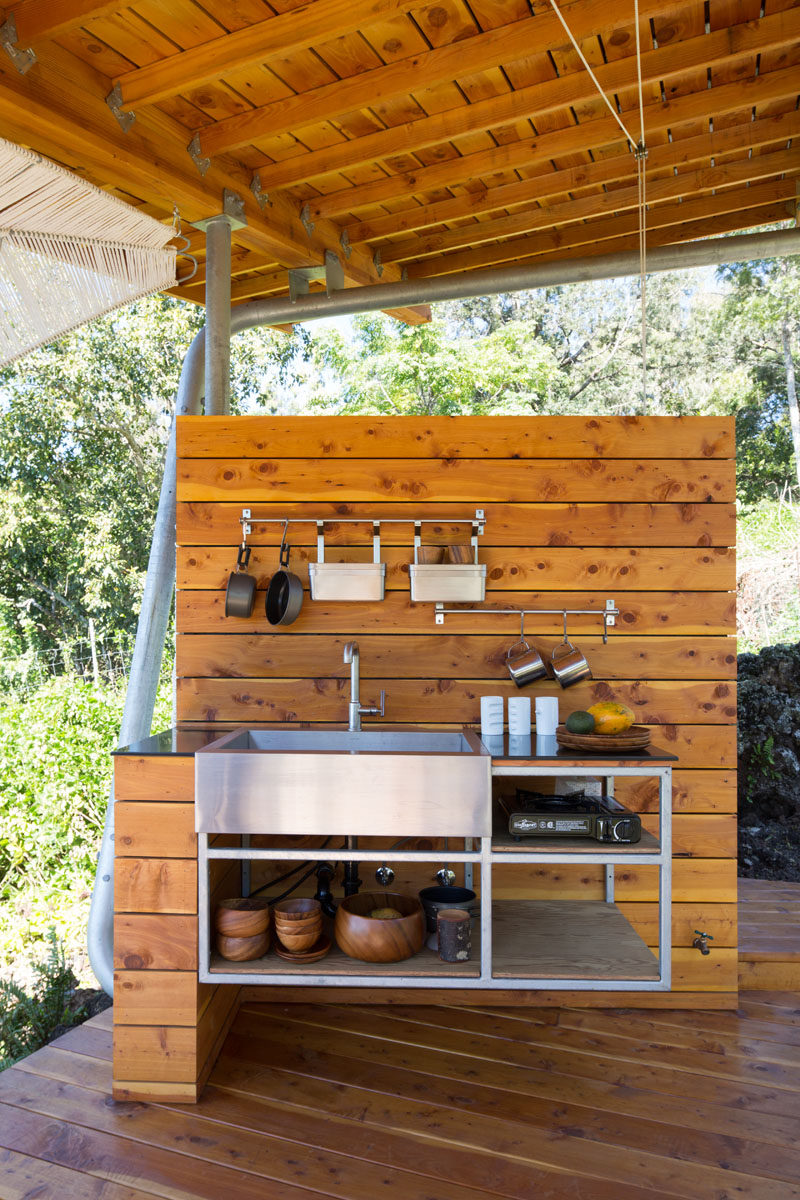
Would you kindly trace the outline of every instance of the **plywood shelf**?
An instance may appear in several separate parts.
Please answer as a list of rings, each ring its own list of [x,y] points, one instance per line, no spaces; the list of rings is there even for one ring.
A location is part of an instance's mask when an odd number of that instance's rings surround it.
[[[598,901],[495,901],[492,906],[493,930],[493,978],[525,979],[624,980],[657,981],[659,976],[658,960],[637,934],[616,905]]]
[[[278,956],[273,950],[264,957],[247,962],[230,962],[214,952],[211,956],[210,972],[254,976],[249,982],[256,982],[259,975],[303,976],[326,975],[330,976],[421,977],[441,978],[446,977],[477,978],[480,974],[480,948],[476,925],[473,937],[472,958],[466,963],[451,964],[441,961],[437,953],[424,947],[410,959],[393,963],[369,963],[356,960],[346,955],[334,943],[329,954],[317,962],[306,964],[290,962]]]

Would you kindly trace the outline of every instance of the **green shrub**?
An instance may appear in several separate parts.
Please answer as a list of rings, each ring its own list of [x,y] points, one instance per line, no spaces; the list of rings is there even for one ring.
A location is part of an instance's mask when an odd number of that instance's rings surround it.
[[[0,980],[0,1071],[37,1049],[48,1041],[59,1026],[69,1027],[79,1021],[84,1015],[81,1009],[73,1009],[70,1004],[77,979],[67,964],[63,945],[57,937],[55,929],[51,928],[48,935],[48,948],[46,958],[31,965],[32,983],[26,987],[12,979]]]

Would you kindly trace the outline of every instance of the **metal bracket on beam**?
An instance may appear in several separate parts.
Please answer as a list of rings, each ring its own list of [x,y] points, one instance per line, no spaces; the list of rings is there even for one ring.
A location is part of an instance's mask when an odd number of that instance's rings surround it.
[[[254,196],[261,210],[264,211],[267,207],[271,207],[272,203],[267,192],[263,191],[259,173],[255,171],[250,184],[250,189]]]
[[[38,59],[32,48],[22,49],[18,46],[18,38],[16,25],[13,13],[9,13],[5,23],[0,26],[0,44],[6,52],[20,74],[26,74]]]
[[[289,288],[289,298],[291,303],[295,303],[304,296],[309,294],[311,281],[325,280],[326,292],[329,297],[334,293],[344,289],[344,269],[337,255],[329,250],[325,250],[324,265],[301,268],[292,268],[288,270]]]
[[[350,259],[352,253],[352,249],[349,237],[348,231],[345,227],[340,234],[340,245],[346,259]]]
[[[247,226],[247,222],[243,198],[237,193],[228,189],[223,189],[223,207],[222,212],[207,218],[191,222],[194,227],[205,232],[210,221],[214,220],[223,215],[228,221],[232,230],[240,229]]]
[[[378,278],[381,278],[384,272],[384,268],[382,262],[380,249],[377,248],[373,256],[373,262]]]
[[[206,174],[210,166],[210,158],[203,156],[202,153],[199,134],[195,134],[186,148],[196,168],[202,177]]]
[[[120,86],[118,83],[106,97],[106,103],[115,117],[123,132],[127,132],[135,121],[136,117],[134,111],[127,111],[123,109],[123,100]]]
[[[315,226],[311,219],[310,205],[307,203],[303,205],[300,214],[300,220],[309,238],[310,238],[313,233]]]

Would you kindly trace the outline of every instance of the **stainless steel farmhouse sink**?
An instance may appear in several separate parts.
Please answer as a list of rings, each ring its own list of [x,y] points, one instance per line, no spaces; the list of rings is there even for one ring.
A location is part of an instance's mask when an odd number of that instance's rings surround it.
[[[490,832],[491,791],[490,756],[474,732],[386,728],[355,731],[337,729],[285,730],[241,729],[229,732],[195,753],[196,828],[198,832],[413,836],[488,836]]]

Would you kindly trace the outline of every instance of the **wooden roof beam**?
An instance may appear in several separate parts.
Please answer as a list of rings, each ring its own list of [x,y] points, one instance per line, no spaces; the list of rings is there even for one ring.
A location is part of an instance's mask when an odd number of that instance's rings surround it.
[[[249,189],[249,174],[237,163],[225,160],[214,164],[203,180],[196,172],[185,152],[185,129],[156,108],[146,110],[127,134],[122,133],[101,98],[107,90],[107,80],[93,73],[76,75],[70,55],[51,44],[49,52],[54,70],[47,75],[36,70],[22,76],[0,60],[0,127],[6,137],[34,147],[58,161],[77,162],[103,179],[112,176],[116,185],[127,188],[143,200],[159,204],[168,215],[176,203],[186,224],[214,214],[214,195],[219,196],[219,212],[225,187],[241,194],[249,223],[235,234],[237,243],[287,267],[312,265],[323,260],[325,248],[338,248],[340,230],[327,220],[320,221],[311,235],[301,223],[295,208],[285,197],[275,196],[267,215],[261,211]],[[357,246],[343,263],[346,276],[355,284],[376,283],[379,277],[370,253]],[[389,263],[383,270],[383,282],[400,280],[401,270]],[[416,306],[408,314],[410,323],[420,323],[420,314]]]
[[[232,150],[264,137],[318,122],[322,113],[329,118],[399,96],[406,96],[415,79],[427,88],[464,77],[502,63],[511,62],[567,44],[566,35],[557,17],[549,10],[539,14],[360,74],[225,119],[197,131],[201,154],[207,156]],[[606,34],[631,23],[630,7],[615,0],[582,0],[569,8],[568,19],[577,37],[593,36],[600,27]],[[640,0],[640,14],[643,18],[664,13],[664,0]]]
[[[649,248],[716,237],[724,234],[750,230],[758,226],[786,220],[785,206],[783,201],[770,205],[738,210],[732,213],[712,216],[684,222],[679,221],[654,230],[648,240]],[[520,258],[516,263],[525,265],[576,258],[590,258],[630,251],[638,251],[638,233],[623,235],[603,241],[596,246],[579,245],[551,250],[545,253]]]
[[[407,12],[419,5],[419,0],[366,0],[362,4],[349,0],[310,0],[300,8],[283,13],[119,76],[113,81],[120,89],[122,103],[127,106],[151,104],[222,77],[227,71],[265,63],[309,47],[356,31],[380,19]]]
[[[310,199],[307,208],[313,219],[344,213],[363,206],[383,203],[489,176],[495,173],[550,163],[552,159],[582,151],[593,152],[615,146],[622,152],[626,143],[613,117],[601,117],[556,131],[496,146],[490,149],[456,157],[414,170],[390,175],[371,183]],[[718,117],[776,100],[796,98],[798,91],[797,67],[788,67],[755,77],[680,96],[671,100],[644,105],[645,129],[650,135],[659,130],[667,130],[688,122],[709,120],[713,96],[713,116]],[[272,168],[260,167],[263,186]]]
[[[635,212],[622,216],[586,222],[567,229],[558,229],[483,246],[477,249],[444,255],[408,265],[409,278],[420,278],[480,268],[527,259],[552,250],[562,252],[579,246],[586,253],[586,247],[598,245],[598,253],[607,253],[604,243],[619,236],[636,235],[638,230],[638,216]],[[647,244],[656,244],[652,237],[658,229],[692,220],[725,216],[743,210],[782,204],[795,195],[795,179],[789,178],[746,188],[729,189],[714,196],[702,196],[685,202],[659,205],[648,214]]]
[[[47,37],[54,37],[72,27],[79,25],[90,18],[107,14],[124,6],[124,0],[19,0],[6,6],[0,24],[13,15],[19,44],[23,47]]]
[[[308,179],[446,142],[456,137],[547,114],[597,98],[596,88],[587,72],[581,68],[561,77],[536,84],[331,146],[259,168],[263,187],[268,191],[304,182]],[[199,140],[204,155],[270,135],[297,129],[324,111],[330,117],[356,107],[355,100],[368,107],[377,97],[386,98],[376,77],[389,68],[380,68],[351,80],[345,80],[228,119],[200,131]],[[643,82],[661,82],[695,68],[729,65],[737,61],[800,39],[800,10],[793,9],[645,52],[642,56]],[[635,55],[595,67],[595,72],[604,89],[610,93],[638,84]],[[250,130],[242,140],[226,138],[225,129]],[[541,17],[519,24],[537,24]],[[463,66],[454,77],[468,73]],[[469,50],[470,41],[457,44]]]
[[[465,192],[450,199],[427,205],[416,204],[409,209],[375,217],[346,227],[350,244],[358,244],[470,217],[548,198],[592,186],[631,180],[636,177],[636,163],[630,151],[622,154],[562,170],[549,170],[535,177],[491,188],[483,186],[476,192]],[[647,175],[774,143],[789,141],[800,136],[800,110],[731,126],[709,134],[680,139],[651,147],[646,160]]]
[[[547,228],[553,228],[595,218],[608,213],[620,213],[637,208],[639,200],[638,186],[633,186],[594,194],[553,205],[529,209],[503,217],[385,245],[381,251],[385,262],[405,262],[423,256],[445,252]],[[794,148],[684,173],[647,183],[647,224],[651,225],[652,206],[666,200],[681,199],[757,180],[788,174],[800,179],[800,155]]]

